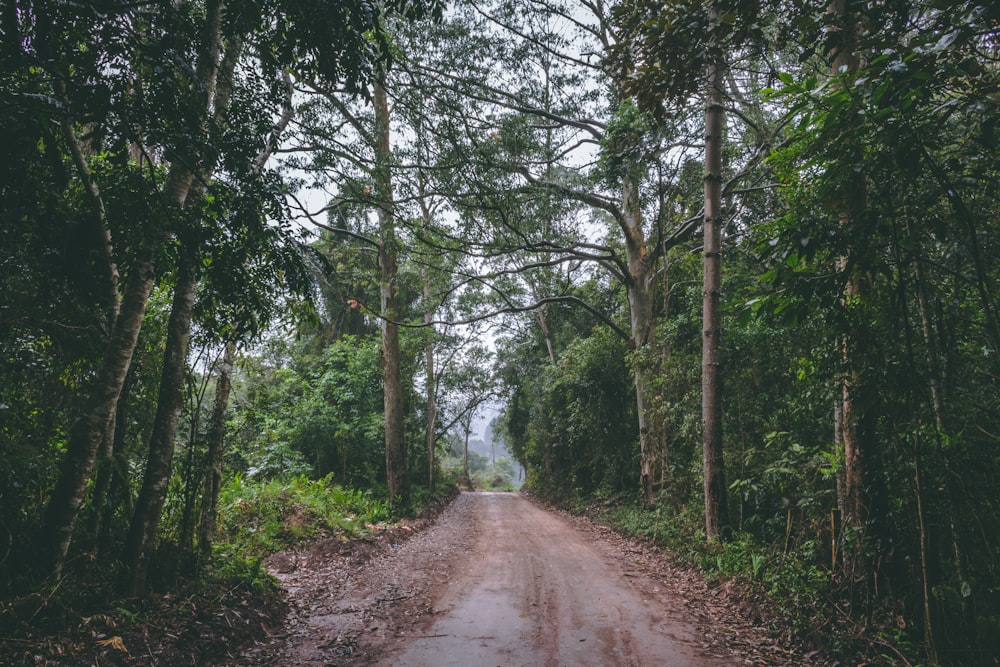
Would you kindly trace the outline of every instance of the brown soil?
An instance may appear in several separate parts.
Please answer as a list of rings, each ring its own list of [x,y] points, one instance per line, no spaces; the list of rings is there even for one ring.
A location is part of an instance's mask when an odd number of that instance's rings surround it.
[[[273,596],[255,594],[243,585],[164,596],[146,602],[141,609],[86,615],[70,609],[57,610],[67,619],[57,626],[52,614],[56,598],[38,601],[51,624],[37,624],[40,616],[13,629],[0,623],[0,665],[243,665],[247,667],[343,665],[482,665],[486,666],[667,665],[679,667],[827,665],[818,653],[785,644],[781,627],[739,596],[734,586],[708,586],[696,572],[675,565],[659,550],[586,519],[546,509],[516,494],[463,493],[435,519],[427,518],[396,524],[361,540],[326,539],[305,549],[273,555],[267,566],[284,588],[287,605]]]
[[[43,595],[37,594],[0,604],[0,666],[33,665],[76,667],[230,665],[238,647],[250,643],[280,627],[288,606],[276,593],[263,594],[242,581],[218,582],[211,584],[198,584],[166,594],[152,596],[142,601],[126,600],[109,604],[107,591],[86,592],[78,589],[65,594],[60,587]]]
[[[328,543],[272,559],[271,567],[288,592],[291,608],[283,634],[265,639],[243,654],[240,664],[251,666],[360,665],[660,665],[689,666],[825,664],[817,653],[786,646],[754,616],[752,608],[734,606],[725,587],[710,588],[697,573],[671,565],[662,553],[581,517],[552,512],[514,494],[464,493],[427,529],[404,542],[384,541],[360,549]]]

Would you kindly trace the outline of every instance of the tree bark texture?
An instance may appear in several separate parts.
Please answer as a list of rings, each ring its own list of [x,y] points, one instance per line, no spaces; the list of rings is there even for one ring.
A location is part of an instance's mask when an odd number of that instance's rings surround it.
[[[401,356],[398,327],[397,280],[397,257],[391,169],[390,122],[387,94],[382,85],[374,85],[376,152],[376,185],[379,201],[378,215],[380,231],[378,254],[380,273],[380,302],[382,318],[381,323],[386,469],[389,500],[393,507],[406,506],[409,502],[409,494],[403,414],[403,391],[401,375]]]
[[[117,410],[127,390],[128,380],[128,373],[115,409],[112,414],[97,456],[95,460],[96,480],[94,485],[90,503],[91,512],[86,532],[89,539],[93,540],[95,544],[95,552],[103,514],[114,471],[114,456],[117,430],[114,426],[117,422]]]
[[[628,268],[626,284],[630,310],[630,347],[634,350],[640,350],[653,340],[651,291],[652,273],[643,230],[643,224],[638,197],[638,187],[634,180],[627,178],[622,187],[622,207],[624,222],[626,256]],[[656,465],[659,458],[649,414],[648,390],[644,363],[640,360],[634,366],[634,373],[640,444],[640,486],[644,502],[650,504],[654,503],[656,471]]]
[[[840,445],[844,460],[844,465],[841,506],[843,511],[843,527],[847,531],[860,535],[868,522],[870,506],[867,483],[870,434],[867,430],[862,406],[864,402],[860,395],[859,376],[856,370],[861,356],[858,350],[859,331],[846,331],[841,339],[840,350],[844,369],[838,381],[839,419]],[[828,10],[837,19],[836,36],[831,53],[831,74],[835,77],[858,69],[861,63],[856,53],[856,35],[854,22],[847,9],[848,0],[832,0]],[[838,225],[846,230],[865,209],[863,182],[852,185],[840,194]],[[865,297],[865,280],[858,268],[852,268],[852,257],[846,256],[840,259],[840,268],[845,271],[850,270],[844,291],[844,301],[848,308]],[[845,566],[852,569],[859,564],[856,558],[845,560]],[[860,545],[856,545],[855,554],[861,554]]]
[[[436,382],[434,362],[435,358],[433,342],[429,342],[425,349],[426,373],[426,435],[428,487],[431,492],[435,491],[436,479],[435,469],[436,465],[435,458],[437,410],[436,399]],[[428,314],[424,316],[426,321],[432,315]]]
[[[548,319],[548,309],[545,304],[537,309],[537,316],[546,347],[547,353],[551,363],[554,365],[556,364],[556,358],[554,341]],[[536,302],[539,298],[536,292]]]
[[[428,488],[432,493],[436,487],[436,463],[437,383],[435,364],[435,330],[433,324],[436,309],[431,305],[434,299],[429,267],[425,264],[421,268],[422,292],[424,308],[423,322],[428,336],[424,351],[425,359],[425,391],[426,405],[425,438]],[[427,233],[432,233],[433,214],[431,202],[427,190],[427,180],[423,170],[417,170],[418,194],[422,224]],[[419,119],[415,128],[417,136],[416,148],[418,164],[425,164],[423,124]]]
[[[109,341],[83,413],[71,427],[59,477],[47,504],[40,536],[40,560],[47,572],[59,577],[71,543],[75,524],[82,506],[98,449],[108,428],[129,369],[149,296],[155,280],[155,257],[160,240],[153,238],[144,252],[141,260],[131,269],[118,316],[115,321]]]
[[[197,285],[197,269],[198,253],[182,252],[167,330],[166,345],[156,411],[149,443],[146,467],[125,547],[124,563],[130,570],[129,593],[138,595],[144,592],[150,557],[156,545],[156,535],[171,476],[178,419],[183,406],[184,394],[184,380],[192,313]]]
[[[226,428],[226,416],[232,383],[232,371],[235,361],[236,345],[231,341],[226,344],[216,383],[212,411],[207,436],[207,449],[204,467],[204,490],[202,501],[198,540],[199,552],[204,557],[210,556],[216,525],[216,513],[222,478],[222,457]]]
[[[128,282],[119,304],[119,314],[114,323],[108,345],[83,414],[72,426],[59,478],[46,507],[45,518],[39,538],[43,567],[58,576],[61,572],[72,538],[72,533],[82,505],[100,443],[110,425],[117,401],[129,369],[148,300],[155,280],[156,259],[168,238],[162,225],[148,236],[137,263],[130,269]],[[222,42],[222,21],[223,3],[219,0],[208,0],[207,11],[205,50],[198,56],[197,77],[209,100],[214,99],[219,73],[219,52]],[[183,209],[195,178],[192,166],[204,160],[180,161],[171,165],[160,193],[168,207]],[[214,111],[217,117],[228,107],[228,98],[214,100]],[[227,53],[230,79],[236,60],[235,53]],[[212,166],[206,166],[203,181],[209,176]]]
[[[112,458],[109,473],[109,485],[106,495],[107,500],[101,506],[95,501],[95,509],[100,515],[97,533],[97,542],[96,557],[100,559],[111,552],[113,542],[112,525],[116,507],[123,507],[127,513],[131,510],[127,465],[124,459],[128,444],[128,427],[130,420],[130,403],[131,391],[136,375],[136,366],[132,364],[116,405],[114,419],[114,436]]]
[[[708,69],[705,132],[703,306],[702,385],[702,417],[703,463],[706,538],[711,541],[722,539],[728,526],[728,506],[724,470],[722,422],[721,345],[721,273],[722,253],[721,230],[723,220],[722,209],[722,153],[725,127],[722,68],[713,62]]]

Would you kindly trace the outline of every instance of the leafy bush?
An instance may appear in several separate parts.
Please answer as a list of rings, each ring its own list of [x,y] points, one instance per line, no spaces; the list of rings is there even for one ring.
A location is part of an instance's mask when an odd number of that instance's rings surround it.
[[[673,514],[664,507],[645,507],[631,500],[592,506],[590,514],[624,534],[648,538],[667,549],[682,562],[700,569],[708,580],[734,579],[746,582],[768,601],[768,605],[794,634],[805,637],[827,622],[830,611],[822,602],[832,596],[833,579],[832,571],[820,564],[821,559],[816,542],[806,540],[783,552],[745,532],[738,532],[725,542],[706,542],[701,526],[704,517],[690,503]]]
[[[221,490],[219,505],[220,538],[216,547],[225,554],[245,558],[259,558],[324,534],[356,536],[366,533],[366,526],[385,520],[389,517],[388,504],[366,492],[348,489],[332,483],[330,476],[316,480],[301,475],[263,481],[251,480],[236,474]]]

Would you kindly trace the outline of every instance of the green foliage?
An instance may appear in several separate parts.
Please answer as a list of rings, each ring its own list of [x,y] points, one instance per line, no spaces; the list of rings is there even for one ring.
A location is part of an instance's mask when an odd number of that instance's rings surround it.
[[[594,312],[553,301],[526,320],[508,319],[496,340],[508,399],[501,429],[532,490],[580,508],[596,498],[622,530],[661,542],[712,577],[741,577],[764,592],[803,635],[834,619],[830,599],[905,651],[919,652],[925,620],[934,626],[940,662],[997,661],[1000,559],[997,435],[1000,431],[1000,264],[1000,74],[996,61],[997,7],[981,1],[851,2],[842,16],[818,2],[773,5],[735,0],[626,1],[592,25],[614,28],[617,46],[597,69],[585,49],[522,3],[486,3],[447,25],[387,36],[388,15],[435,13],[437,3],[267,2],[227,4],[224,44],[246,43],[226,118],[208,117],[203,86],[195,82],[205,4],[18,2],[3,17],[0,123],[10,146],[0,170],[0,575],[5,594],[32,556],[31,537],[66,452],[69,425],[84,409],[111,330],[105,231],[122,278],[130,277],[143,242],[157,234],[173,239],[158,250],[158,276],[118,413],[115,455],[99,465],[76,530],[81,551],[112,554],[125,532],[156,401],[171,291],[181,248],[197,248],[202,279],[195,311],[199,342],[259,341],[238,370],[226,465],[234,473],[222,497],[221,563],[264,585],[263,555],[320,535],[356,535],[387,512],[374,498],[385,479],[375,257],[363,240],[374,228],[367,116],[349,137],[335,100],[310,101],[296,109],[297,144],[328,146],[310,163],[290,161],[336,193],[327,223],[338,230],[303,250],[288,224],[285,181],[252,167],[283,104],[284,88],[272,72],[292,70],[297,81],[341,79],[355,92],[386,72],[385,55],[411,59],[406,76],[446,67],[451,85],[388,82],[405,129],[396,133],[400,272],[396,281],[403,321],[418,321],[432,309],[444,320],[551,295],[584,299]],[[687,232],[669,236],[674,221],[698,218],[703,172],[697,149],[704,134],[687,113],[710,64],[726,69],[727,147],[723,426],[733,519],[728,541],[706,546],[701,533],[700,434],[701,252]],[[619,197],[614,181],[636,178],[649,242],[677,244],[652,266],[655,338],[632,351],[602,324],[627,328],[620,240],[596,241]],[[872,521],[838,532],[838,478],[848,461],[834,440],[832,408],[846,376],[870,446],[865,455]],[[171,537],[201,488],[205,405],[192,398],[161,536]],[[444,361],[461,358],[459,334],[421,329],[403,333],[410,466],[423,467],[417,349],[434,342]],[[439,375],[441,414],[450,418],[491,390],[494,378],[486,355],[469,354]],[[650,509],[616,501],[634,495],[639,470],[632,370],[646,376],[659,506]],[[160,190],[168,167],[193,155],[219,166],[186,212],[164,205]],[[468,462],[474,485],[509,489],[514,467],[472,452]],[[103,222],[71,149],[74,132],[101,194]],[[830,52],[847,45],[861,66],[830,73]],[[602,146],[598,164],[578,165],[576,146]],[[599,202],[602,213],[588,219],[574,198]],[[103,471],[119,473],[97,502]],[[457,457],[444,457],[444,473],[457,474]]]
[[[743,0],[671,0],[656,4],[632,0],[616,5],[614,12],[616,24],[623,33],[607,58],[607,64],[616,71],[616,80],[622,83],[625,93],[635,98],[640,108],[661,117],[674,111],[675,105],[684,103],[697,92],[709,64],[719,62],[729,49],[755,51],[764,38],[763,33],[765,23],[760,3]]]
[[[515,390],[504,419],[505,438],[514,454],[526,467],[529,487],[550,495],[570,497],[580,494],[586,496],[600,489],[621,490],[630,488],[636,478],[637,436],[635,429],[634,404],[625,359],[625,345],[607,330],[594,330],[591,336],[574,339],[562,352],[557,365],[543,368],[541,377],[533,378],[527,373],[510,377]]]
[[[236,474],[223,486],[219,502],[219,537],[215,543],[223,563],[231,556],[242,559],[261,558],[282,549],[298,545],[320,536],[358,537],[370,529],[365,527],[386,520],[389,516],[387,503],[366,492],[344,488],[334,483],[331,476],[314,480],[302,475],[289,475],[269,480],[255,481]]]
[[[752,587],[770,603],[773,616],[801,638],[808,636],[829,621],[831,613],[821,602],[835,592],[835,582],[832,571],[823,565],[816,543],[807,541],[783,552],[772,543],[756,539],[748,533],[738,532],[725,542],[709,543],[704,542],[703,521],[700,513],[686,508],[677,513],[670,511],[666,506],[644,507],[632,501],[619,498],[610,502],[602,501],[591,506],[589,511],[625,535],[644,537],[667,549],[684,564],[699,568],[709,580],[737,579]]]
[[[628,179],[635,181],[640,177],[653,152],[649,135],[653,128],[653,124],[649,114],[641,111],[631,99],[624,99],[613,116],[601,141],[601,154],[599,160],[599,169],[603,178],[611,184],[616,184]]]
[[[353,487],[369,488],[383,479],[382,402],[378,343],[374,338],[365,339],[343,336],[321,352],[312,351],[307,343],[283,349],[292,356],[282,367],[246,365],[242,389],[232,421],[236,442],[231,455],[231,465],[251,477],[267,478],[285,472],[299,473],[309,471],[318,476],[332,474],[340,483]]]
[[[486,456],[470,449],[468,467],[471,486],[476,490],[491,491],[517,491],[518,484],[515,475],[514,465],[509,459],[502,457],[492,461]],[[458,481],[462,479],[464,468],[463,452],[456,442],[452,447],[439,461],[442,471],[447,478]]]

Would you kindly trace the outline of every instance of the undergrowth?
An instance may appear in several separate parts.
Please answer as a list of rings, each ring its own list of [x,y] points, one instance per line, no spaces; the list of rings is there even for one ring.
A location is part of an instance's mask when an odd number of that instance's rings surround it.
[[[366,491],[347,489],[333,483],[330,477],[313,480],[304,475],[257,481],[236,475],[222,487],[219,500],[218,535],[216,542],[216,562],[221,571],[237,575],[261,585],[268,579],[262,559],[271,554],[322,537],[342,536],[345,540],[360,537],[374,529],[376,525],[389,519],[390,515],[388,503]]]
[[[707,542],[701,524],[702,516],[694,507],[686,506],[679,512],[669,512],[664,508],[640,506],[632,499],[610,498],[583,506],[578,501],[566,509],[588,515],[625,535],[645,538],[671,553],[681,564],[698,568],[708,582],[739,580],[746,595],[768,610],[771,630],[782,632],[786,637],[813,644],[822,636],[822,648],[836,654],[858,658],[860,651],[869,652],[872,648],[860,646],[854,632],[834,632],[835,626],[850,622],[837,612],[834,601],[840,597],[836,581],[830,569],[822,564],[823,558],[815,541],[802,541],[782,551],[760,543],[747,533],[737,532],[724,542]],[[891,643],[900,648],[907,642],[904,636],[894,636]],[[894,664],[899,652],[892,656],[881,655],[887,665]]]

